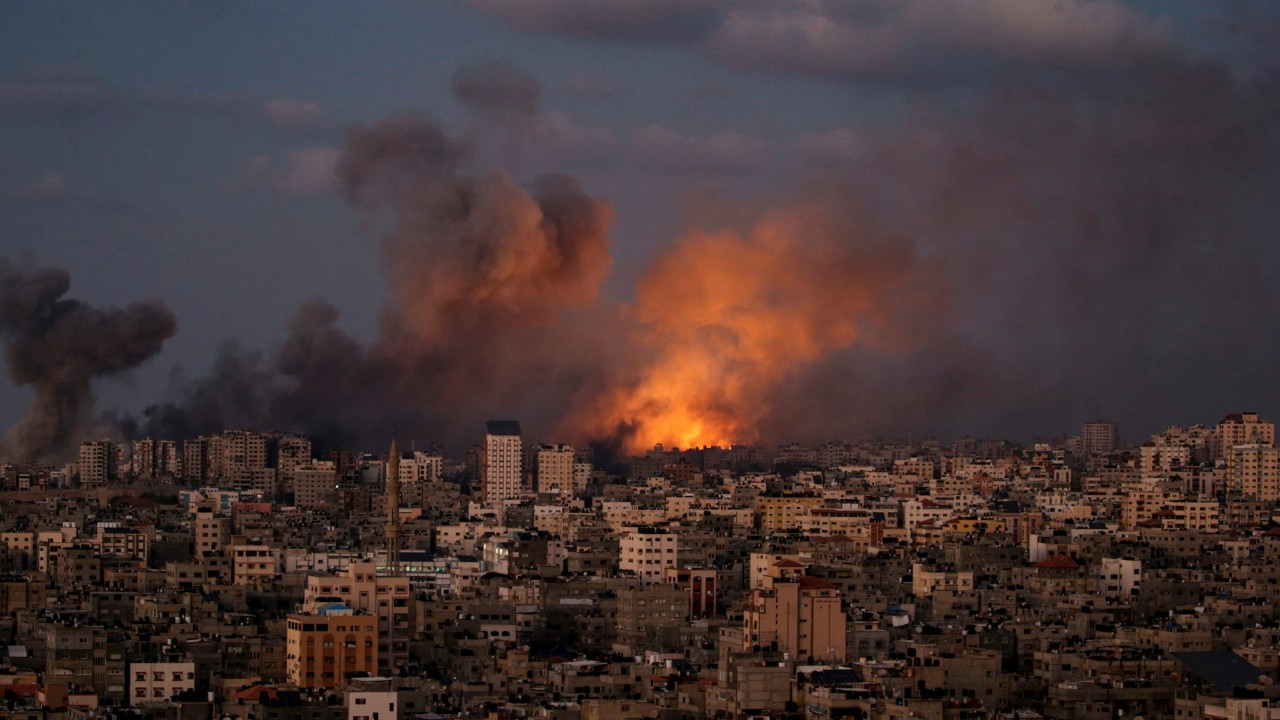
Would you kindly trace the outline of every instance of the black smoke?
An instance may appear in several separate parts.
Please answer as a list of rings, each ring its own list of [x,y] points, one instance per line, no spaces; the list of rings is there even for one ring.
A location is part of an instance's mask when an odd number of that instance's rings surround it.
[[[96,308],[65,296],[71,284],[68,272],[57,268],[24,268],[0,257],[0,334],[10,380],[17,386],[31,386],[36,394],[26,415],[6,432],[0,445],[4,458],[19,461],[48,460],[65,456],[92,420],[94,397],[91,384],[95,379],[125,373],[154,356],[176,329],[175,317],[165,304],[157,300],[134,303],[124,308]]]

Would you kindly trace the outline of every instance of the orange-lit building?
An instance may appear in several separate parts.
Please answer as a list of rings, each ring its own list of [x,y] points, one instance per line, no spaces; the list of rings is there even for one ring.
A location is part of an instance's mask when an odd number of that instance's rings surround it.
[[[819,578],[804,576],[797,578],[775,578],[770,588],[756,588],[751,591],[744,614],[743,651],[759,648],[775,649],[800,659],[811,658],[823,662],[843,662],[846,657],[846,641],[847,621],[841,605],[840,590],[834,585]]]
[[[372,675],[378,670],[378,637],[377,618],[372,615],[356,615],[349,608],[341,607],[323,610],[316,614],[291,614],[287,616],[286,643],[286,670],[289,681],[301,689],[345,687],[348,676]]]
[[[339,603],[357,612],[369,613],[377,618],[379,674],[389,675],[408,662],[408,642],[412,633],[412,616],[410,610],[410,583],[408,577],[395,575],[378,575],[376,562],[351,562],[345,571],[337,575],[317,574],[308,575],[304,592],[303,612],[314,612],[331,603]]]
[[[800,529],[808,515],[811,508],[821,507],[824,499],[815,495],[762,495],[754,499],[753,509],[762,533],[770,534]]]

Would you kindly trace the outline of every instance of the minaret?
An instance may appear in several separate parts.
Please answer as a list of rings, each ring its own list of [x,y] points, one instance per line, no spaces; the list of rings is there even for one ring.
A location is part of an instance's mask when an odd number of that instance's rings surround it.
[[[389,574],[395,575],[399,574],[400,566],[399,510],[400,498],[400,487],[399,476],[400,454],[396,440],[393,435],[387,464],[386,493],[387,521],[385,531],[387,550],[387,565]]]

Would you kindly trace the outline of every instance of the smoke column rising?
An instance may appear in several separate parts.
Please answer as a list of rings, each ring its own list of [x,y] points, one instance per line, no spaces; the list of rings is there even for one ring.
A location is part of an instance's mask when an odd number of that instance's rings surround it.
[[[95,308],[73,299],[64,298],[71,284],[67,271],[53,268],[23,269],[0,257],[0,339],[3,343],[9,377],[16,386],[30,385],[36,394],[27,414],[5,434],[0,446],[6,458],[18,460],[46,460],[65,453],[90,421],[94,399],[91,386],[93,379],[124,373],[154,356],[176,329],[176,319],[164,303],[154,300],[131,304],[125,308]]]
[[[589,384],[600,363],[592,334],[600,284],[611,266],[607,230],[613,219],[609,203],[582,193],[575,181],[564,175],[542,175],[524,189],[503,171],[474,175],[463,172],[471,153],[468,142],[452,140],[432,119],[419,115],[399,115],[371,125],[351,127],[336,171],[347,201],[386,232],[380,246],[390,295],[381,311],[379,335],[366,347],[337,327],[338,312],[321,299],[308,302],[293,316],[285,340],[266,357],[230,346],[223,350],[211,376],[181,384],[172,400],[148,409],[138,431],[159,436],[188,436],[235,425],[306,431],[325,444],[379,444],[394,424],[434,440],[463,441],[481,421],[495,413],[510,412],[548,425],[560,416],[565,398]]]

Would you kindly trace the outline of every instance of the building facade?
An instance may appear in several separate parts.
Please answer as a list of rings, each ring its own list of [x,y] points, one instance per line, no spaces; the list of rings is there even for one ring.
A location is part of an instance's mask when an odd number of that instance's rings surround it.
[[[518,499],[523,493],[522,480],[522,446],[519,423],[514,421],[489,421],[480,460],[480,476],[481,494],[486,505],[499,508],[505,501]]]

